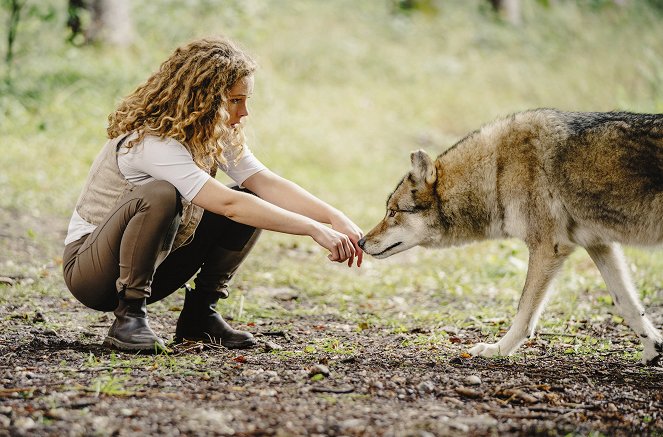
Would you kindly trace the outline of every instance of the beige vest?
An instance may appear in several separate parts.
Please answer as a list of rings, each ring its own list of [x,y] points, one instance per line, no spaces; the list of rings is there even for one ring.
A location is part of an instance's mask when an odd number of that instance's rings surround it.
[[[76,211],[86,222],[99,226],[121,198],[127,194],[135,185],[127,181],[119,169],[117,161],[117,152],[122,142],[128,135],[122,135],[114,139],[109,140],[95,159],[89,172],[87,180],[76,204]],[[183,206],[182,219],[176,234],[172,249],[173,250],[190,242],[204,212],[203,208],[197,206],[187,201],[180,196]]]

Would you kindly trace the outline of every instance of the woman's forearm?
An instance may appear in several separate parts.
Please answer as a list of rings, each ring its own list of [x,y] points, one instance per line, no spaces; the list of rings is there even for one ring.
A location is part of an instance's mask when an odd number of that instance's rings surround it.
[[[234,221],[258,228],[296,235],[307,235],[314,239],[318,244],[330,251],[329,259],[333,261],[342,262],[349,260],[347,265],[351,266],[357,251],[356,244],[344,233],[333,229],[311,218],[293,211],[289,211],[253,195],[230,189],[214,179],[210,177],[198,194],[193,198],[193,203],[211,212],[225,216]]]
[[[244,182],[245,186],[261,198],[269,202],[282,208],[310,218],[318,222],[328,224],[332,224],[335,218],[339,218],[344,215],[337,209],[316,197],[293,182],[279,176],[268,170],[255,175]]]
[[[208,181],[194,198],[193,203],[207,210],[227,217],[234,221],[258,228],[297,235],[312,235],[316,230],[317,223],[312,219],[299,213],[287,210],[250,194],[230,189],[211,177]]]

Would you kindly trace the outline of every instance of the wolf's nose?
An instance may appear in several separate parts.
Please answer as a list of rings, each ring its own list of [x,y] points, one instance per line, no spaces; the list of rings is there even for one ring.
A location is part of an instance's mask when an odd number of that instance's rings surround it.
[[[365,236],[364,238],[361,238],[358,242],[359,247],[363,249],[364,249],[365,240]]]

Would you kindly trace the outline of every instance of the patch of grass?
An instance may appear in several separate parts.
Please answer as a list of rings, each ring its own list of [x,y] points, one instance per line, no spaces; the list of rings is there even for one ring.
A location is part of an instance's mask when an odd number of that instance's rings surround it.
[[[321,351],[328,353],[336,354],[341,355],[350,355],[356,352],[356,347],[353,345],[344,343],[339,340],[335,338],[325,338],[320,341],[318,345]]]
[[[295,357],[299,357],[304,356],[306,352],[302,350],[275,350],[270,352],[273,355],[275,355],[284,359],[284,360],[289,359]]]
[[[448,335],[445,333],[435,333],[427,335],[417,335],[416,337],[409,339],[403,341],[403,346],[416,346],[424,348],[436,348],[446,344],[450,344],[448,340]]]
[[[95,396],[99,396],[101,394],[111,396],[128,396],[133,394],[133,391],[125,388],[125,385],[128,379],[125,377],[118,377],[114,375],[104,375],[95,379],[86,391],[92,392]]]

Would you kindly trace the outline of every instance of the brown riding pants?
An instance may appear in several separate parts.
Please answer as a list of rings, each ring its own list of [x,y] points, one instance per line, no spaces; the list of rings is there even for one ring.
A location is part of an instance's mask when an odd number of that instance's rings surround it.
[[[205,211],[192,240],[187,244],[171,252],[172,242],[180,222],[181,204],[178,191],[166,181],[156,181],[138,186],[121,199],[105,220],[93,232],[66,246],[63,255],[63,272],[66,285],[76,298],[88,307],[103,311],[113,311],[118,305],[118,293],[124,292],[127,298],[148,298],[148,304],[164,298],[181,287],[199,271],[195,281],[196,288],[214,291],[225,290],[225,286],[253,246],[260,232],[255,228],[232,221],[226,217]]]

